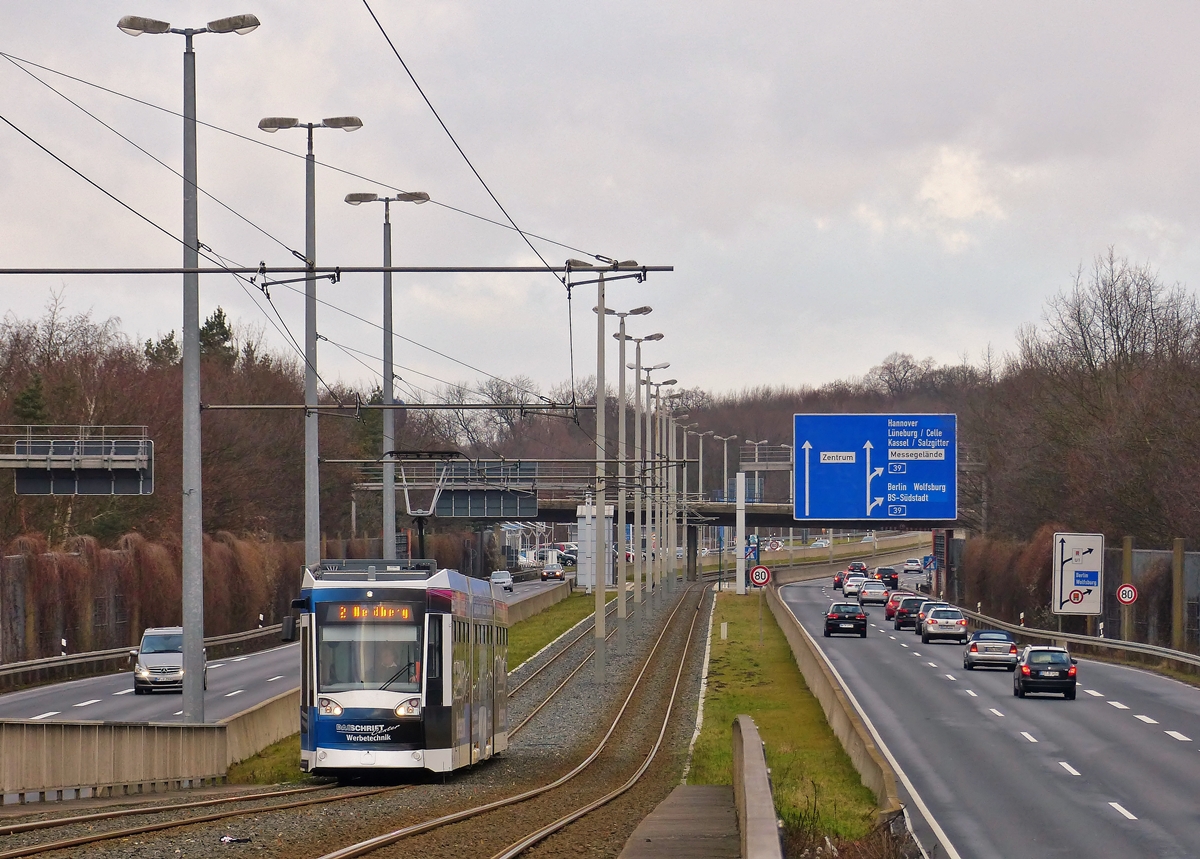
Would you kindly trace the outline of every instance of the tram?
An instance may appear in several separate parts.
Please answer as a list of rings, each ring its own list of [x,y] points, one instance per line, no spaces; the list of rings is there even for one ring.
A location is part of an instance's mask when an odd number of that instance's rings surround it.
[[[493,597],[490,583],[446,569],[438,570],[434,561],[330,560],[305,569],[300,597],[291,604],[302,612],[293,636],[301,640],[301,769],[309,773],[345,776],[372,769],[423,769],[443,773],[475,764],[507,749],[507,604]]]

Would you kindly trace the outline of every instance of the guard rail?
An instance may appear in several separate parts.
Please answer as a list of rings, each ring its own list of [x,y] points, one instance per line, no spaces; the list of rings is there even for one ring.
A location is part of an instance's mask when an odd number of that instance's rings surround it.
[[[1101,650],[1123,651],[1175,662],[1189,667],[1184,670],[1194,673],[1200,672],[1200,656],[1186,652],[1137,642],[1125,641],[1037,628],[1033,628],[1007,622],[959,607],[962,614],[975,623],[1007,631],[1015,635],[1033,639],[1040,639],[1055,642],[1070,643]]]
[[[100,651],[95,651],[31,660],[0,665],[0,690],[7,690],[50,682],[56,682],[72,677],[89,675],[124,668],[128,663],[130,646]],[[281,623],[261,628],[206,638],[204,642],[213,659],[235,654],[230,651],[247,642],[272,636],[278,638],[282,628]]]

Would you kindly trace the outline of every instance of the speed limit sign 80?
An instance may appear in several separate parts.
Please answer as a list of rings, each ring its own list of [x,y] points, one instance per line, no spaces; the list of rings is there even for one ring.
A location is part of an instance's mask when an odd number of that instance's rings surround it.
[[[751,583],[756,586],[762,587],[769,583],[771,578],[771,572],[767,567],[759,565],[752,568],[749,574]]]
[[[1123,605],[1131,605],[1135,603],[1138,597],[1138,592],[1136,587],[1132,584],[1122,584],[1117,590],[1117,598],[1119,603]]]

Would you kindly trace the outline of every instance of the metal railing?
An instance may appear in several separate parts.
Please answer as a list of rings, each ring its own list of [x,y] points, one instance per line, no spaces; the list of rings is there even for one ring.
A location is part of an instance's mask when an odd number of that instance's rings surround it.
[[[976,623],[991,626],[1017,635],[1051,641],[1073,643],[1091,647],[1137,653],[1183,663],[1196,668],[1200,668],[1200,656],[1186,652],[1141,643],[1028,627],[1010,623],[959,607],[960,612]]]

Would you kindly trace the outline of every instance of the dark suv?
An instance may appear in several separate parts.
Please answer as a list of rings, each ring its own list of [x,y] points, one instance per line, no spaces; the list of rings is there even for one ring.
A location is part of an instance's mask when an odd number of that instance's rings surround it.
[[[857,603],[832,603],[826,614],[823,634],[827,638],[833,634],[855,634],[865,639],[867,632],[867,614]]]
[[[924,596],[914,596],[902,599],[897,606],[894,615],[894,629],[899,630],[905,627],[916,627],[917,614],[922,603],[926,601]]]
[[[875,572],[875,577],[883,582],[890,589],[894,589],[898,587],[899,583],[899,574],[894,567],[878,567]]]
[[[1023,699],[1027,693],[1062,693],[1068,701],[1076,699],[1077,660],[1071,657],[1066,649],[1052,646],[1028,646],[1022,653],[1014,672],[1013,695]]]

